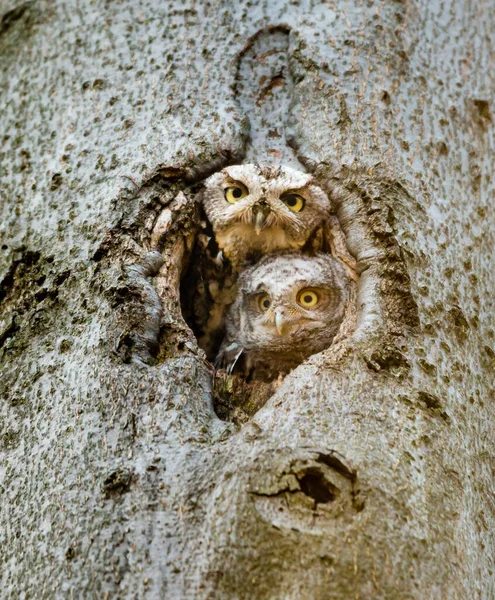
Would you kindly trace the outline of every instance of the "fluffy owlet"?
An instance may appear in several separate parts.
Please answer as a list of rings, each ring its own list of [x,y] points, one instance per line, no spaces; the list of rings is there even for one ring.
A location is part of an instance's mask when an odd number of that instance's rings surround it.
[[[288,249],[302,250],[307,243],[321,238],[321,229],[329,223],[331,205],[328,197],[311,175],[284,166],[262,166],[250,164],[228,166],[206,179],[203,197],[203,205],[208,218],[211,223],[218,247],[236,270],[247,262],[253,263],[265,254]]]
[[[264,256],[256,265],[246,269],[239,278],[237,295],[226,316],[226,335],[218,355],[217,366],[226,368],[228,372],[236,371],[255,379],[270,380],[294,368],[308,357],[330,346],[343,320],[353,282],[340,262],[327,253],[311,257],[292,252]]]

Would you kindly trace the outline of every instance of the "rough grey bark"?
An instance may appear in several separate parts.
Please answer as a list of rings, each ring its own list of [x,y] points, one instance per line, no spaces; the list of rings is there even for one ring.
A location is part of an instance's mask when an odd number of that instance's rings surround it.
[[[494,442],[493,437],[494,311],[493,94],[495,15],[488,2],[366,1],[157,2],[142,0],[20,3],[0,1],[1,131],[0,386],[0,554],[2,598],[285,598],[337,599],[392,598],[494,598]],[[180,315],[176,283],[188,255],[199,213],[192,199],[205,176],[228,162],[269,158],[312,170],[337,200],[341,224],[361,268],[357,330],[353,336],[308,361],[288,376],[261,410],[241,428],[219,420],[213,411],[213,374]],[[164,206],[174,216],[161,241],[162,257],[154,250],[150,232]],[[273,118],[278,136],[267,136]]]

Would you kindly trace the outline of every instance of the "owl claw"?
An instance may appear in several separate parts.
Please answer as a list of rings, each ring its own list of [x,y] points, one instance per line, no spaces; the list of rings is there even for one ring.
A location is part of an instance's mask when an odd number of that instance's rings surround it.
[[[232,374],[235,367],[244,350],[244,348],[235,342],[234,342],[226,347],[221,349],[219,353],[215,362],[215,368],[224,368],[228,375]]]
[[[231,375],[238,360],[243,352],[244,349],[241,347],[231,364],[229,366],[227,371],[229,375]]]
[[[221,249],[214,260],[214,262],[220,267],[222,267],[224,262],[224,257],[223,252]]]

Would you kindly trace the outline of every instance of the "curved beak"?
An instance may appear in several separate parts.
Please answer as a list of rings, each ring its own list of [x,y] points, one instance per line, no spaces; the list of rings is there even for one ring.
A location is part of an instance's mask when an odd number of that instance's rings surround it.
[[[298,325],[303,321],[304,321],[304,317],[293,310],[289,307],[282,305],[275,307],[274,316],[275,326],[279,335],[284,336],[289,332],[291,328]]]
[[[267,217],[270,211],[270,209],[263,199],[259,204],[256,204],[253,208],[253,223],[254,229],[256,234],[259,235],[263,228],[266,222]]]
[[[285,312],[283,307],[278,307],[275,311],[275,325],[278,333],[281,337],[286,334],[288,329],[287,325],[288,325]]]
[[[266,220],[266,215],[262,212],[258,212],[254,218],[254,226],[255,232],[258,236],[259,235],[261,231]]]
[[[280,336],[284,335],[286,331],[286,328],[284,328],[285,323],[284,322],[284,315],[280,313],[277,313],[275,317],[275,323],[277,331]]]

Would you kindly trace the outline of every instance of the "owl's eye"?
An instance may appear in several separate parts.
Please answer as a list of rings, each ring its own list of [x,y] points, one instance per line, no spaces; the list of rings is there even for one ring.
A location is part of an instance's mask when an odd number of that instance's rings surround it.
[[[246,187],[239,183],[234,186],[226,188],[225,191],[225,199],[230,203],[235,203],[248,195],[248,191]]]
[[[301,290],[298,294],[297,298],[297,302],[304,308],[313,308],[319,301],[319,297],[318,293],[314,290],[308,288]]]
[[[282,202],[293,212],[300,212],[304,208],[305,204],[305,200],[301,195],[293,193],[289,193],[282,197],[281,198]]]
[[[263,295],[258,299],[259,306],[263,312],[266,312],[270,307],[272,303],[270,297],[267,295]]]

